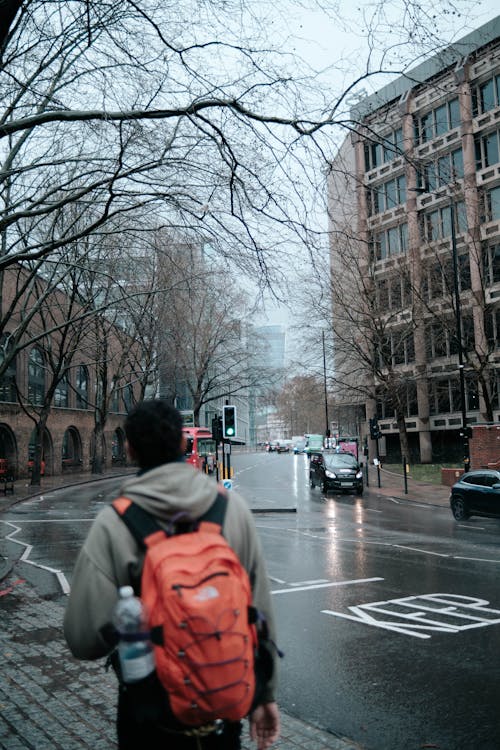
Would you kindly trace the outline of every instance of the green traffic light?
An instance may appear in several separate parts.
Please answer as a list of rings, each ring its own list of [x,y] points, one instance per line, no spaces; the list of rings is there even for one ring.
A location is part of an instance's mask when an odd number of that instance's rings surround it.
[[[234,435],[234,429],[232,428],[227,428],[227,434],[231,436],[232,435]]]

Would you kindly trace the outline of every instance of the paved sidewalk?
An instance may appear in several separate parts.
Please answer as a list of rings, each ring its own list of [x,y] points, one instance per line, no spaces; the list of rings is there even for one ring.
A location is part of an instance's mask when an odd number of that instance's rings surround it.
[[[2,669],[0,684],[0,750],[111,750],[116,747],[114,723],[116,687],[114,675],[105,671],[102,662],[80,662],[70,656],[64,640],[61,627],[64,602],[42,599],[32,587],[17,574],[14,562],[0,559],[0,654]],[[368,750],[346,738],[334,735],[282,712],[282,735],[275,747],[280,750]],[[381,469],[379,489],[376,470],[371,466],[368,492],[404,501],[448,506],[449,488],[420,483],[408,478],[408,494],[404,490],[403,478]],[[14,496],[0,496],[0,514],[18,501],[65,486],[108,478],[135,471],[131,468],[95,477],[89,474],[43,478],[41,488],[17,482]],[[245,728],[243,748],[249,750],[254,747]]]

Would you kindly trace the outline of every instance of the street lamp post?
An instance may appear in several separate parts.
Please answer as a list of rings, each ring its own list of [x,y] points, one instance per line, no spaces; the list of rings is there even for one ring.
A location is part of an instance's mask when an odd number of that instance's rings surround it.
[[[326,365],[325,338],[324,330],[322,332],[323,362],[323,369],[324,389],[325,411],[326,428],[325,429],[325,437],[328,441],[331,435],[329,425],[328,405],[327,390]]]
[[[461,310],[459,284],[458,259],[456,240],[456,228],[455,224],[456,218],[455,204],[452,197],[450,205],[451,235],[452,247],[453,275],[455,306],[455,315],[456,333],[458,350],[459,372],[460,397],[461,401],[462,426],[461,435],[463,439],[463,455],[464,470],[468,472],[470,464],[469,441],[467,425],[467,415],[464,364],[464,359],[462,341],[461,318]]]

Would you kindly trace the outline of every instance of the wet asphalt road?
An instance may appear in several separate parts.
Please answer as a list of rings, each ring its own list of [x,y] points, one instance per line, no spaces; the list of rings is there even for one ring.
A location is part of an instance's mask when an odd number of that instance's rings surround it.
[[[254,510],[271,577],[282,648],[286,654],[282,667],[280,703],[288,712],[357,741],[369,750],[437,748],[444,750],[499,750],[500,724],[498,705],[500,694],[500,592],[497,580],[500,568],[500,521],[478,518],[456,525],[448,509],[395,502],[367,491],[363,497],[327,495],[308,487],[306,457],[270,454],[233,455],[234,484]],[[70,582],[74,558],[97,510],[116,493],[120,482],[115,478],[96,484],[51,493],[20,504],[1,517],[8,525],[9,549],[28,559],[17,568],[44,595],[64,601],[64,582]]]

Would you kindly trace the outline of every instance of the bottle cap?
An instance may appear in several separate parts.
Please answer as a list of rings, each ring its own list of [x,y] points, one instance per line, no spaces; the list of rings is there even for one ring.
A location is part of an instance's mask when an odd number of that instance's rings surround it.
[[[128,585],[127,586],[123,586],[119,588],[119,594],[120,598],[124,599],[129,598],[134,596],[134,592],[132,587]]]

